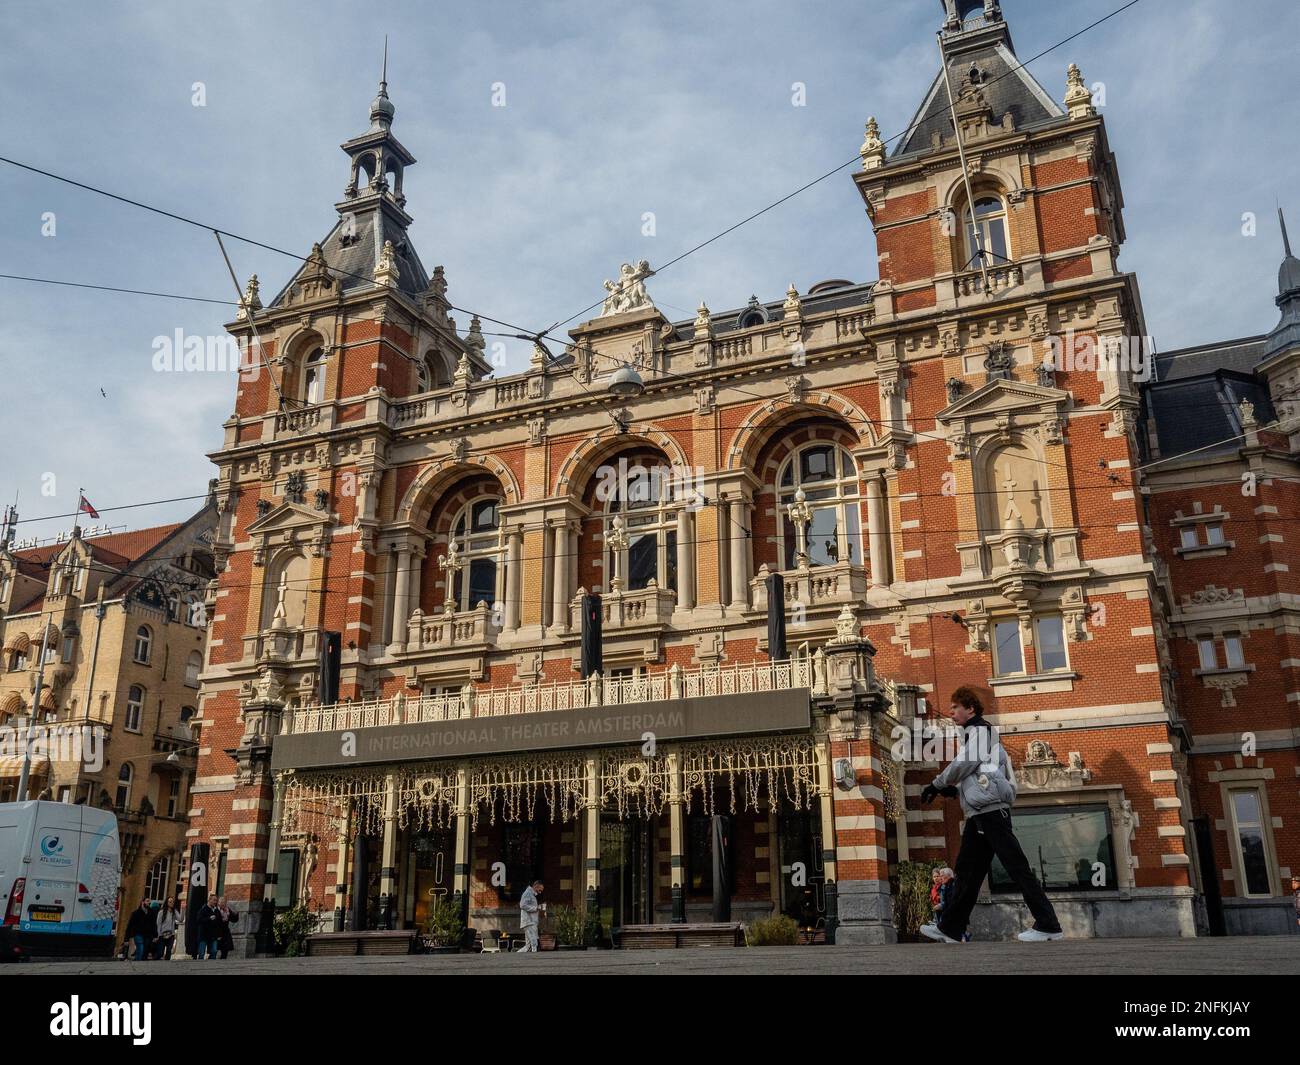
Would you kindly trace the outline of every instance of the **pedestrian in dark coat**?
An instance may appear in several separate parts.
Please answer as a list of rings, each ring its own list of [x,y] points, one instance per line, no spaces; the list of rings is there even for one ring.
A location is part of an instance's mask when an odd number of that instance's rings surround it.
[[[127,925],[125,939],[133,943],[135,950],[134,960],[139,961],[146,960],[147,955],[152,953],[153,945],[157,935],[156,913],[151,906],[149,899],[142,899],[139,907],[133,911]]]
[[[220,958],[224,960],[234,947],[231,926],[238,921],[238,913],[229,906],[225,897],[221,897],[218,901],[217,908],[221,919],[219,944],[220,950]]]
[[[197,915],[198,959],[217,958],[222,932],[222,920],[217,905],[218,899],[215,894],[210,896]]]

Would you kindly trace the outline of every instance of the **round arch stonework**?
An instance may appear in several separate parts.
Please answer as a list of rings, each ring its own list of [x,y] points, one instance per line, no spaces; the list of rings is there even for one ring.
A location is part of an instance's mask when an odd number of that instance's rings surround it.
[[[871,419],[859,405],[840,395],[824,391],[808,391],[802,402],[795,404],[774,399],[760,405],[748,414],[738,427],[724,460],[724,469],[730,471],[752,470],[755,459],[772,432],[787,424],[814,417],[830,414],[845,422],[850,430],[857,434],[861,446],[873,446],[879,441]]]
[[[410,522],[421,506],[430,505],[449,488],[457,478],[467,476],[480,476],[486,471],[497,478],[501,488],[503,506],[520,503],[521,496],[516,479],[509,467],[491,454],[469,456],[461,461],[448,457],[435,461],[424,467],[408,488],[396,510],[394,521]]]
[[[556,476],[555,491],[557,495],[571,494],[573,487],[583,487],[598,468],[604,458],[619,451],[648,445],[659,449],[672,465],[687,468],[689,464],[682,448],[668,433],[652,426],[640,432],[621,434],[611,426],[584,438],[564,460]]]

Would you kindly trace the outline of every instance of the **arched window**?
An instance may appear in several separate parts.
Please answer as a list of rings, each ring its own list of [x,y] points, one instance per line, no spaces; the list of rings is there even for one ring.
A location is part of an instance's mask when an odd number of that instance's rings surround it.
[[[621,560],[618,568],[625,590],[640,590],[649,586],[651,579],[661,588],[677,591],[677,534],[676,515],[680,505],[674,501],[674,481],[665,462],[653,466],[649,460],[628,463],[628,476],[623,476],[620,459],[620,475],[609,483],[604,520],[604,539],[607,544],[613,531],[615,518],[621,518],[628,543],[625,561]],[[615,570],[612,551],[607,545],[604,551],[605,574],[612,580]]]
[[[169,591],[168,602],[169,620],[177,622],[184,620],[182,592],[179,588],[174,588]]]
[[[835,565],[838,561],[862,566],[863,557],[860,512],[860,491],[856,465],[851,455],[841,447],[818,442],[804,446],[785,462],[778,475],[778,498],[781,517],[780,549],[783,569],[798,568],[798,537],[788,509],[801,490],[812,515],[806,527],[808,561],[811,566]]]
[[[303,377],[302,398],[304,403],[311,405],[319,404],[323,398],[324,380],[324,354],[322,348],[316,347],[308,354],[303,365]]]
[[[995,448],[981,464],[980,523],[985,535],[995,535],[1021,524],[1025,530],[1045,529],[1049,526],[1050,511],[1047,503],[1043,465],[1025,444],[1013,443]]]
[[[451,535],[464,566],[456,572],[453,596],[460,609],[467,610],[485,601],[490,607],[497,602],[499,581],[504,579],[498,498],[487,496],[473,500],[460,509],[452,523]]]
[[[134,662],[141,664],[149,664],[151,655],[152,633],[148,626],[142,625],[138,627],[135,639],[133,654]]]
[[[163,854],[152,865],[147,875],[144,888],[144,896],[150,900],[165,901],[171,894],[170,870],[171,866],[171,855]]]
[[[416,393],[422,393],[431,390],[431,384],[429,368],[426,362],[420,361],[415,364],[416,380]]]
[[[201,672],[203,663],[201,652],[194,651],[189,654],[186,667],[185,680],[186,686],[193,688],[199,687],[199,676]]]
[[[145,690],[140,685],[134,685],[129,688],[124,726],[128,731],[137,732],[141,731],[145,696]]]
[[[981,256],[985,265],[990,267],[1010,261],[1010,250],[1007,225],[1007,214],[1003,199],[995,196],[984,196],[976,199],[973,211],[968,208],[965,215],[966,253],[965,269],[979,269]]]
[[[115,804],[116,809],[123,811],[129,809],[133,776],[133,769],[130,763],[124,762],[121,767],[118,776]]]

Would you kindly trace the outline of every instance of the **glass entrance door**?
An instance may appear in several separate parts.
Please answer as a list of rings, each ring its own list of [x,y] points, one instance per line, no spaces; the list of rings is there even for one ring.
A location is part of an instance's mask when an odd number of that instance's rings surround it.
[[[781,912],[797,921],[802,929],[823,927],[825,922],[825,873],[822,860],[822,837],[819,817],[810,812],[788,809],[784,803],[778,818],[778,831],[781,884],[780,902]]]
[[[412,837],[408,857],[408,877],[413,886],[413,923],[418,929],[426,926],[435,900],[450,896],[453,886],[455,832],[448,828],[419,832]]]
[[[643,819],[620,820],[608,816],[602,818],[600,829],[600,891],[601,925],[606,928],[617,930],[626,924],[654,924],[653,885],[654,836],[651,821]]]

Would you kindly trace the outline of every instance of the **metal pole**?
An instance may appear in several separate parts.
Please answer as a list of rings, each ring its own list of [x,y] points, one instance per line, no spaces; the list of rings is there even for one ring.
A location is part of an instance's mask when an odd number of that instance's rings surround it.
[[[960,126],[957,119],[947,56],[944,51],[942,31],[936,34],[941,54],[941,61],[958,150],[964,185],[968,200],[968,208],[971,214],[972,228],[974,228],[974,199]],[[979,260],[983,289],[986,296],[991,293],[985,260],[984,250],[979,242],[978,232],[976,228],[976,253]]]

